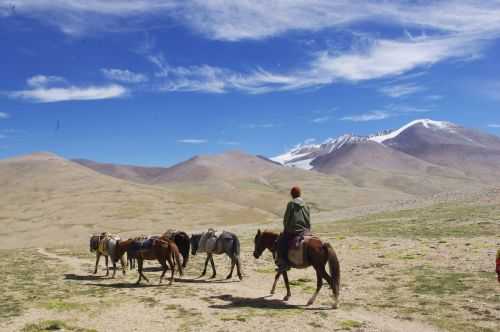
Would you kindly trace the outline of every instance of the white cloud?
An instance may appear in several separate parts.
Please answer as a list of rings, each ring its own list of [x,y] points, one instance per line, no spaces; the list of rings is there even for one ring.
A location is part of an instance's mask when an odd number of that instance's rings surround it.
[[[403,39],[373,38],[368,44],[354,45],[349,52],[341,52],[337,49],[328,48],[312,55],[308,65],[278,73],[259,68],[241,73],[230,69],[201,64],[183,67],[171,67],[151,57],[151,61],[164,66],[157,74],[164,79],[156,87],[164,91],[198,91],[212,93],[222,93],[232,90],[254,93],[262,93],[318,87],[342,80],[353,82],[397,76],[450,59],[476,59],[481,53],[487,42],[497,38],[500,34],[500,1],[494,0],[394,1],[362,0],[274,0],[234,1],[212,0],[28,0],[0,0],[0,7],[7,8],[15,7],[16,15],[29,16],[57,26],[67,34],[78,35],[98,31],[112,32],[141,27],[147,28],[152,19],[169,22],[173,20],[208,38],[229,41],[239,41],[245,39],[259,40],[299,30],[313,32],[328,28],[350,28],[358,22],[381,22],[402,28],[417,28],[426,31],[429,35],[415,36],[407,32]],[[11,10],[4,10],[2,15],[10,15]]]
[[[344,121],[361,122],[380,120],[386,119],[391,117],[395,117],[409,114],[414,113],[425,113],[433,111],[429,108],[424,108],[401,104],[388,104],[381,110],[376,110],[372,111],[362,114],[356,115],[346,116],[340,119]]]
[[[311,120],[311,122],[318,124],[324,123],[329,121],[330,120],[330,116],[321,116],[323,117],[318,117]]]
[[[235,146],[240,145],[240,142],[234,141],[219,141],[218,144],[222,145]]]
[[[273,123],[263,123],[259,124],[248,124],[243,126],[244,128],[251,129],[269,129],[273,128],[278,127],[278,125]]]
[[[35,75],[27,79],[27,85],[34,88],[42,87],[54,84],[63,83],[65,83],[65,79],[61,77],[57,76],[56,76]]]
[[[388,86],[383,87],[379,89],[379,92],[393,98],[398,98],[403,97],[420,92],[425,90],[425,88],[421,86],[412,83],[409,83],[405,84],[399,84]]]
[[[118,69],[112,68],[102,68],[101,71],[104,76],[109,79],[112,80],[125,83],[140,83],[148,81],[148,77],[144,74],[140,73],[135,73],[131,71],[127,70]]]
[[[4,112],[0,112],[0,119],[6,119],[10,117],[10,116],[9,114]]]
[[[315,138],[307,138],[309,139],[305,139],[304,144],[307,145],[314,143],[316,140]]]
[[[358,115],[348,116],[341,118],[341,120],[346,121],[359,122],[363,122],[379,120],[385,119],[391,117],[391,114],[385,111],[372,111],[367,113]]]
[[[24,90],[9,92],[8,95],[10,98],[27,100],[34,102],[45,103],[78,100],[95,100],[115,98],[124,96],[128,92],[125,88],[119,85],[109,85],[105,86],[97,86],[79,87],[73,86],[65,87],[43,88],[44,87],[28,90]]]
[[[188,144],[203,144],[208,142],[208,140],[204,139],[181,139],[176,141],[179,143]]]
[[[202,0],[34,0],[0,0],[0,8],[4,8],[3,15],[15,14],[30,16],[57,26],[65,33],[76,35],[94,31],[117,31],[134,28],[147,27],[150,18],[168,21],[174,20],[212,39],[235,41],[243,39],[261,39],[297,30],[316,31],[327,28],[348,26],[358,22],[392,22],[403,26],[434,29],[454,33],[494,30],[499,28],[500,4],[495,0],[455,0],[410,2],[406,1],[350,0],[281,0],[269,1],[265,0],[243,1]],[[7,10],[14,6],[16,11]]]
[[[260,68],[242,74],[229,69],[206,65],[183,67],[174,67],[169,65],[161,55],[151,55],[147,58],[159,68],[156,76],[163,79],[158,88],[163,91],[199,91],[213,93],[222,93],[233,90],[241,91],[254,94],[318,87],[340,81],[349,81],[353,82],[397,76],[418,68],[425,67],[447,59],[470,57],[478,53],[484,42],[469,37],[460,35],[451,37],[431,37],[423,36],[411,39],[391,40],[372,40],[367,44],[355,48],[349,52],[341,54],[327,51],[316,53],[306,67],[282,73],[273,73]],[[406,91],[401,90],[385,91],[394,95],[402,95],[416,92],[419,87],[407,84],[400,87],[406,87]]]
[[[500,128],[500,124],[488,124],[488,127],[491,128]]]

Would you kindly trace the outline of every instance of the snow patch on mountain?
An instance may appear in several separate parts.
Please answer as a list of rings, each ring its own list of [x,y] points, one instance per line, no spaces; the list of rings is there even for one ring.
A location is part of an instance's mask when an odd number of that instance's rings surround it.
[[[409,128],[414,126],[420,124],[429,129],[447,130],[448,131],[453,132],[455,127],[452,123],[441,121],[436,121],[428,119],[420,119],[411,122],[404,126],[398,129],[388,133],[384,135],[379,135],[370,137],[369,140],[379,143],[383,143],[388,140],[395,138]]]

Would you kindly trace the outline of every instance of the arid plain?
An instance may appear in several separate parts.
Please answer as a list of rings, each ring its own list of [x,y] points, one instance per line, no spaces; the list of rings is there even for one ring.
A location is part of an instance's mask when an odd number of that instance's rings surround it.
[[[49,153],[40,153],[0,161],[2,195],[0,199],[2,282],[0,326],[5,331],[41,331],[53,329],[69,331],[178,330],[182,331],[271,330],[284,329],[295,331],[311,329],[345,331],[496,331],[500,323],[500,294],[494,271],[494,256],[500,244],[500,186],[463,179],[412,180],[414,188],[420,183],[428,188],[430,183],[447,187],[425,196],[398,190],[394,187],[372,184],[364,186],[342,177],[280,166],[263,159],[238,152],[230,152],[220,156],[196,157],[181,169],[194,177],[189,181],[179,176],[174,181],[152,184],[134,177],[133,181],[104,174]],[[216,279],[198,278],[204,256],[194,256],[190,262],[185,275],[171,286],[156,284],[160,274],[155,263],[148,264],[147,274],[152,280],[151,284],[135,286],[137,271],[130,271],[113,279],[104,276],[103,262],[97,275],[92,274],[95,256],[88,251],[88,238],[92,233],[107,231],[120,234],[123,238],[144,234],[157,234],[171,228],[192,232],[205,230],[209,227],[229,230],[238,234],[242,241],[243,281],[224,279],[230,264],[227,258],[217,257],[218,275]],[[310,307],[304,306],[315,287],[315,275],[312,269],[291,271],[292,299],[283,303],[284,287],[280,281],[276,295],[269,296],[274,274],[274,266],[269,251],[259,260],[253,259],[253,238],[258,228],[279,230],[287,192],[293,183],[304,187],[304,198],[312,205],[313,231],[334,246],[341,263],[341,288],[340,307],[333,310],[329,289],[324,287],[316,304]]]

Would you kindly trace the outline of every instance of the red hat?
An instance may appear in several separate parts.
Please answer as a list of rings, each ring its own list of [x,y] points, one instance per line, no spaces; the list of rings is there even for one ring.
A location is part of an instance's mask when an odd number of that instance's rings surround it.
[[[298,186],[294,186],[291,190],[290,193],[293,198],[296,198],[301,196],[301,190]]]

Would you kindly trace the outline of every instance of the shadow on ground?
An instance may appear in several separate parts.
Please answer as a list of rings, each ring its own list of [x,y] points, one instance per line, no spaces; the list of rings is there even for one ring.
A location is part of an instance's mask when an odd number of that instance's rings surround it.
[[[211,301],[215,299],[220,300],[227,302],[226,304],[216,304],[210,305],[210,308],[217,309],[251,308],[262,309],[291,309],[314,310],[332,310],[332,307],[307,307],[303,305],[295,305],[289,304],[281,300],[275,299],[269,299],[269,296],[264,297],[252,298],[238,297],[228,294],[214,296],[203,298],[208,301]]]

